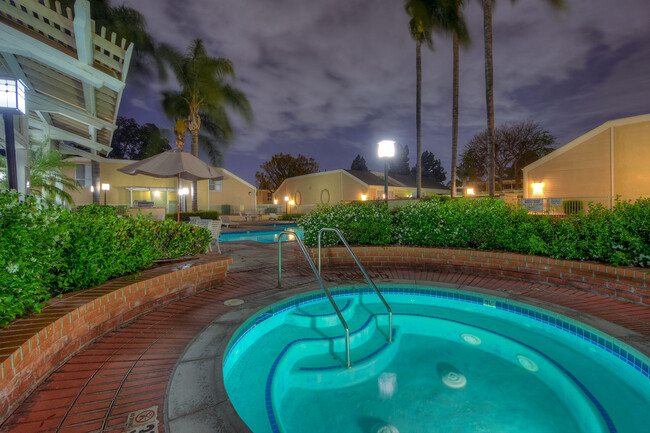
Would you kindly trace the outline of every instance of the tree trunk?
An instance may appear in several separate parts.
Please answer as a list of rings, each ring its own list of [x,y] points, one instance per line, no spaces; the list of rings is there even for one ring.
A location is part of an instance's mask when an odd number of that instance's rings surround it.
[[[198,154],[199,132],[201,124],[201,120],[197,109],[190,108],[190,114],[187,121],[187,126],[191,136],[191,154],[197,157],[199,156]],[[198,181],[192,181],[192,211],[198,211]]]
[[[459,109],[459,43],[457,34],[454,31],[453,38],[453,97],[452,120],[452,156],[451,179],[451,196],[453,199],[456,195],[457,160],[458,144],[458,131]]]
[[[421,43],[418,39],[416,43],[416,60],[417,80],[416,113],[417,142],[416,153],[416,196],[419,200],[421,196],[421,156],[422,152],[421,139],[421,93],[422,89],[421,69]]]
[[[487,113],[487,143],[488,147],[487,151],[488,159],[487,163],[488,169],[488,190],[491,197],[495,196],[495,142],[494,119],[493,82],[493,66],[492,43],[492,0],[482,0],[484,19],[484,34],[485,56],[486,97]]]
[[[101,181],[100,180],[100,163],[91,159],[91,180],[93,188],[92,198],[94,204],[100,204]]]
[[[194,212],[198,211],[198,181],[192,181],[192,192],[191,190],[192,198],[192,211]],[[191,152],[193,155],[198,157],[198,129],[190,131],[191,135]]]

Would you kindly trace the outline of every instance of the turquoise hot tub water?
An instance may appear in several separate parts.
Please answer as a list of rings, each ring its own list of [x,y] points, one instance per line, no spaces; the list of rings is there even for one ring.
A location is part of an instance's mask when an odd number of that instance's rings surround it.
[[[254,433],[296,432],[380,433],[525,432],[639,433],[647,430],[650,407],[649,359],[634,349],[590,327],[555,313],[500,298],[432,287],[391,285],[379,287],[393,309],[394,343],[387,343],[387,311],[368,287],[350,286],[332,292],[349,326],[353,367],[345,369],[343,327],[322,291],[303,294],[266,308],[246,322],[235,334],[228,347],[223,367],[226,390],[237,412]]]
[[[222,233],[219,238],[220,242],[237,241],[254,241],[264,243],[271,243],[276,242],[280,233],[285,230],[295,232],[301,239],[304,233],[303,229],[295,225],[288,225],[276,224],[268,226],[273,228],[268,230],[260,231],[241,231]],[[286,241],[288,237],[284,237],[283,240]]]

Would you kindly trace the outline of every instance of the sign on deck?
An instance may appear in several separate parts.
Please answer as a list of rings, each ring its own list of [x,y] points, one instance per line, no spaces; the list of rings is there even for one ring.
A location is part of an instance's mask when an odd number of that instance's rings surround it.
[[[540,199],[534,199],[528,198],[530,199],[522,199],[522,207],[530,212],[543,212],[543,199],[539,198]]]

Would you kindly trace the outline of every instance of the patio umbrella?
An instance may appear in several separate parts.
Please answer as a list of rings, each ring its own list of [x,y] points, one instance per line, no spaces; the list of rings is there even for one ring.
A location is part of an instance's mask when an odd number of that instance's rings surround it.
[[[140,174],[160,178],[177,177],[177,189],[180,193],[180,179],[195,181],[208,179],[215,180],[221,180],[225,178],[222,172],[189,153],[184,151],[180,147],[159,154],[118,169],[118,171],[131,175],[136,175]],[[177,215],[177,221],[180,221],[180,201],[179,199]]]

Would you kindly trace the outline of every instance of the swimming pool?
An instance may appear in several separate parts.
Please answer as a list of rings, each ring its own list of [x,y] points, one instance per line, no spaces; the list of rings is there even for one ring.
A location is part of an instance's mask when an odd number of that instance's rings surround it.
[[[394,343],[387,343],[387,311],[368,287],[350,286],[334,290],[333,295],[349,326],[353,367],[344,368],[344,343],[341,324],[322,291],[302,294],[267,308],[248,320],[234,335],[227,350],[223,368],[226,389],[234,407],[253,432],[341,432],[345,433],[438,432],[638,432],[647,430],[646,414],[650,413],[649,359],[638,351],[590,327],[556,313],[501,298],[448,289],[421,286],[383,285],[379,287],[393,310]]]
[[[295,225],[284,225],[278,224],[270,226],[275,228],[271,230],[255,231],[241,231],[222,233],[219,238],[220,242],[239,241],[254,241],[264,243],[271,243],[276,242],[280,233],[285,230],[295,232],[301,239],[304,232],[302,228]],[[283,241],[292,240],[284,236]]]

